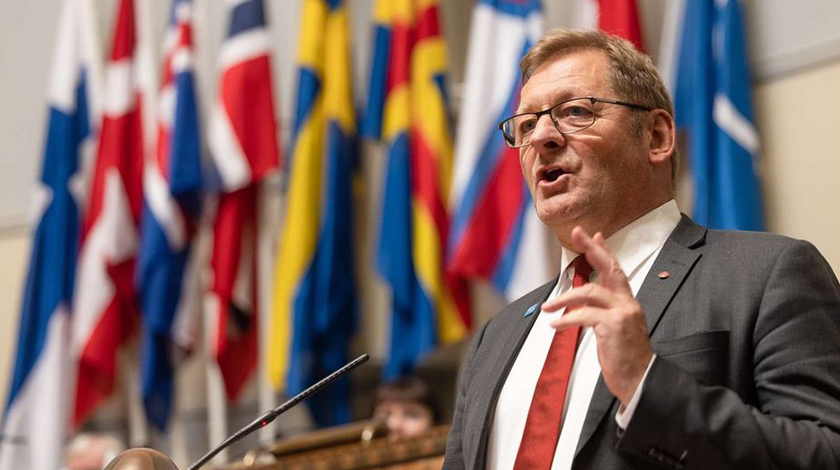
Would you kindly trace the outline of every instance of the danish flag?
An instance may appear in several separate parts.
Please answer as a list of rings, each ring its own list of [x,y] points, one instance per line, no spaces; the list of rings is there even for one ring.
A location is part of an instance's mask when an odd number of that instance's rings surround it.
[[[134,289],[135,258],[138,244],[138,227],[142,204],[143,142],[142,138],[140,93],[137,79],[134,4],[133,0],[120,0],[112,48],[105,70],[105,96],[103,102],[103,120],[89,196],[89,207],[83,223],[73,308],[73,348],[79,362],[73,421],[78,426],[113,389],[118,349],[131,333],[138,318],[138,305]]]

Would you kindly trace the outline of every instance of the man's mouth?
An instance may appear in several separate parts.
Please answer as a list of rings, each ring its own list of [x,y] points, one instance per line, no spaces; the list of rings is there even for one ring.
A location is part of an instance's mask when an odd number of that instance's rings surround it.
[[[556,167],[551,168],[547,168],[539,170],[538,175],[538,182],[552,183],[566,173],[562,168]]]

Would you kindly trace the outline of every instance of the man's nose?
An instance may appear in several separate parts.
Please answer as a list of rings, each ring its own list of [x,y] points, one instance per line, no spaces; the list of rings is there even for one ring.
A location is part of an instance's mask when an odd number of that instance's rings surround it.
[[[536,151],[541,153],[547,151],[558,148],[565,145],[565,136],[558,131],[553,122],[551,116],[547,115],[540,116],[537,122],[536,127],[531,135],[530,144]]]

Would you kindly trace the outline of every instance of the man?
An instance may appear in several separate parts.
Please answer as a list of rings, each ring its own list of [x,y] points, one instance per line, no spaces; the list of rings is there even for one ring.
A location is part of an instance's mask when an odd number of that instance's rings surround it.
[[[709,230],[680,215],[673,198],[675,129],[671,101],[651,61],[625,41],[599,33],[555,30],[540,40],[521,62],[524,83],[517,115],[499,125],[509,146],[518,147],[521,167],[541,219],[563,244],[559,277],[509,305],[476,334],[462,372],[444,468],[502,470],[687,468],[692,469],[840,469],[840,288],[829,266],[811,244],[769,234]]]

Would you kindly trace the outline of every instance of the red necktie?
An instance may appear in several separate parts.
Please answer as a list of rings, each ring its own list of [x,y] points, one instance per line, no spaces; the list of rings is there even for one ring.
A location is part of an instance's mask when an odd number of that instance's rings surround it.
[[[565,400],[580,331],[580,326],[555,332],[552,342],[537,384],[528,414],[525,428],[514,465],[514,470],[550,470],[559,437]],[[581,254],[570,265],[574,270],[573,287],[576,288],[588,283],[592,268]],[[567,313],[573,308],[566,308]]]

